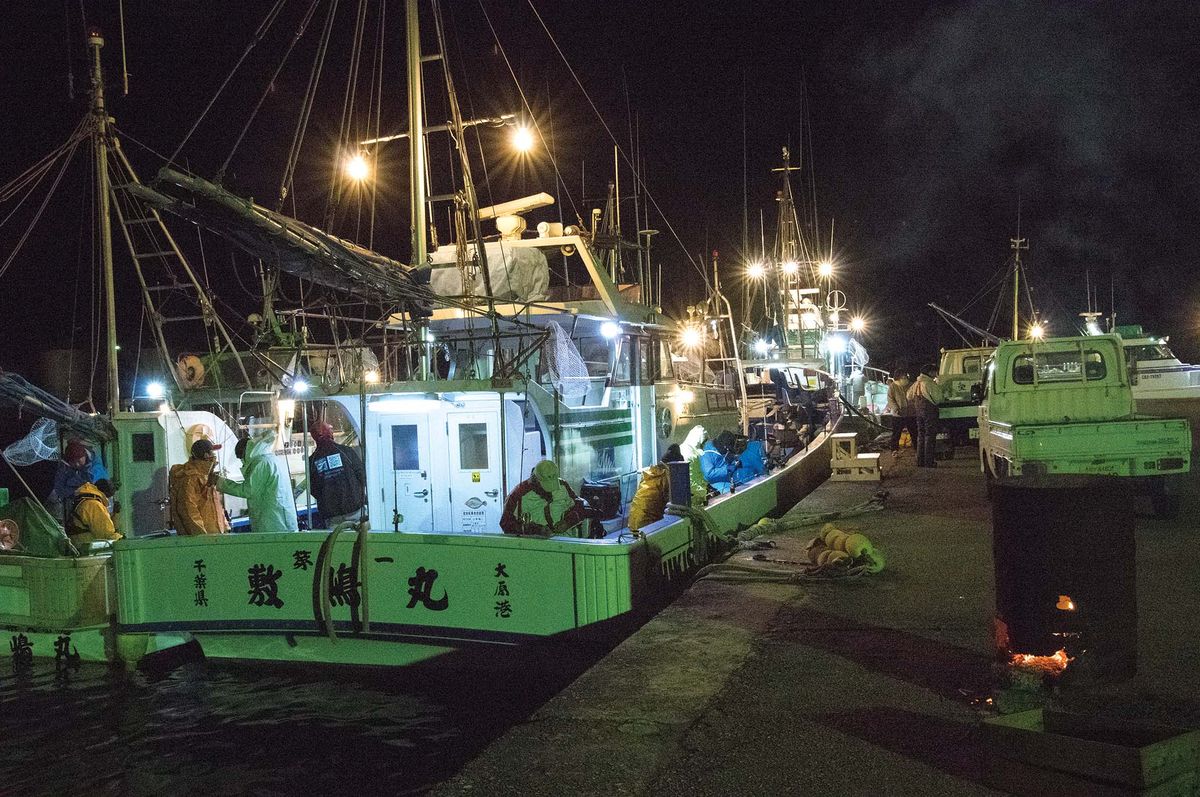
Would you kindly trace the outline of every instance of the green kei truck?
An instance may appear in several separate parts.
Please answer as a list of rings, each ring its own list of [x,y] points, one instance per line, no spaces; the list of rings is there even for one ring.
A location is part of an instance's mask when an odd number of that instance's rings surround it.
[[[1138,479],[1148,488],[1156,514],[1170,514],[1177,502],[1168,485],[1169,478],[1189,472],[1192,439],[1188,420],[1179,418],[1156,418],[1136,415],[1129,370],[1119,335],[1099,335],[1006,342],[999,345],[985,369],[984,394],[979,414],[981,468],[990,484],[993,479],[1035,478],[1053,475],[1103,475]]]

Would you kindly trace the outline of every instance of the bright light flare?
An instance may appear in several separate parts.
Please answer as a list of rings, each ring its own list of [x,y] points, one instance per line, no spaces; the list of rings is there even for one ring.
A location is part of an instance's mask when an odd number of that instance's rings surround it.
[[[160,400],[165,397],[165,388],[163,384],[159,382],[150,382],[146,387],[146,394],[148,398]]]
[[[516,151],[523,153],[527,153],[533,148],[535,141],[533,131],[529,128],[525,126],[518,126],[513,132],[511,139],[511,144]]]
[[[839,323],[840,319],[840,315],[839,311],[835,310],[830,313],[829,318],[832,323],[835,324]]]
[[[840,335],[831,335],[826,338],[826,346],[828,351],[834,354],[841,354],[845,352],[847,347],[847,342],[844,336]]]
[[[857,333],[861,333],[865,329],[866,323],[864,319],[860,316],[856,316],[851,319],[850,326],[851,330]]]
[[[820,277],[828,279],[832,276],[834,268],[831,261],[826,260],[819,263],[818,268],[818,273]]]
[[[380,375],[379,371],[373,369],[371,370],[367,370],[364,374],[364,382],[370,384],[375,384],[380,382]]]
[[[701,346],[705,337],[703,329],[696,325],[692,324],[684,327],[681,331],[680,336],[680,340],[684,348],[689,349],[695,349]]]
[[[799,269],[799,263],[793,260],[789,260],[784,262],[781,267],[784,273],[790,276],[796,274]]]
[[[748,277],[752,279],[762,279],[765,275],[765,267],[763,263],[759,262],[749,263],[746,272]]]
[[[771,348],[771,344],[769,341],[762,339],[754,341],[753,346],[754,350],[758,355],[763,356],[767,355]]]
[[[348,177],[355,181],[363,181],[370,175],[370,167],[367,153],[363,152],[359,152],[348,159],[345,165],[345,172]]]
[[[1030,327],[1029,334],[1032,339],[1039,340],[1043,339],[1045,337],[1046,331],[1044,327],[1041,323],[1035,323]]]
[[[673,401],[678,405],[682,405],[691,404],[695,399],[695,395],[693,391],[685,389],[680,389],[672,394]]]
[[[604,321],[599,328],[602,336],[607,339],[612,339],[618,336],[621,331],[619,324],[611,321]]]
[[[308,382],[302,379],[298,379],[294,381],[292,388],[294,393],[299,394],[306,394],[310,388],[310,386]]]

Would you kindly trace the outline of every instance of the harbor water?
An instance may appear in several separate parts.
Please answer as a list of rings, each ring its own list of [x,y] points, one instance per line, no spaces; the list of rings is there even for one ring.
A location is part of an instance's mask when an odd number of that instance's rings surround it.
[[[337,793],[356,788],[371,793],[414,794],[453,774],[500,732],[526,717],[576,674],[556,667],[547,672],[465,673],[407,670],[280,670],[197,661],[155,675],[88,664],[57,673],[54,661],[36,660],[31,670],[16,675],[5,655],[0,675],[0,726],[6,749],[0,760],[0,794],[250,794]]]

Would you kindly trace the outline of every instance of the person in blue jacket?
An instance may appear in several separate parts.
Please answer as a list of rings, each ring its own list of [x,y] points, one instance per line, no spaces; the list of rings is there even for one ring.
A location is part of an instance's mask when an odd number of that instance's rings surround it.
[[[94,484],[101,480],[108,480],[110,476],[102,461],[81,440],[73,439],[68,442],[62,454],[61,460],[54,477],[53,487],[48,497],[47,503],[49,511],[56,517],[65,519],[64,507],[71,501],[80,487],[89,483]]]
[[[709,485],[720,493],[729,493],[733,483],[738,461],[733,449],[736,437],[733,433],[726,431],[719,434],[715,440],[709,440],[705,442],[700,454],[700,465],[702,474]]]
[[[746,443],[745,448],[737,455],[738,465],[734,474],[734,485],[741,485],[759,476],[765,475],[767,471],[765,446],[762,440],[753,440]]]

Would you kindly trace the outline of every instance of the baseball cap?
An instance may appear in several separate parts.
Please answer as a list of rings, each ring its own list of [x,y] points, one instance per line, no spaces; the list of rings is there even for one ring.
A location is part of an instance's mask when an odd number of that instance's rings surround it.
[[[191,455],[194,457],[205,457],[213,452],[222,448],[222,445],[214,445],[208,438],[200,438],[193,443],[191,449]]]

